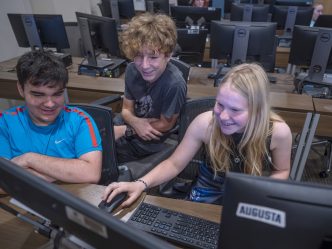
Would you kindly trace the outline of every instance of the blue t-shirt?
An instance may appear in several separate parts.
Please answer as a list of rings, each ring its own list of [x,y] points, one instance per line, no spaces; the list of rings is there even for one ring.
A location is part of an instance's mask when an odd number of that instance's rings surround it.
[[[78,108],[65,106],[55,121],[55,122],[47,126],[38,126],[33,123],[30,117],[26,106],[20,106],[11,108],[0,114],[0,157],[10,159],[28,152],[33,152],[44,155],[69,159],[78,158],[84,154],[93,151],[102,151],[100,135],[96,125],[92,118],[85,112]]]

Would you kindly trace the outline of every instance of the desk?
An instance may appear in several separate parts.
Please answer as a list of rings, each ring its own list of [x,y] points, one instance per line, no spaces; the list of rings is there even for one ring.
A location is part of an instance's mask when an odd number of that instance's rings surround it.
[[[82,103],[86,103],[115,93],[118,94],[123,94],[124,90],[124,82],[123,78],[112,78],[94,77],[82,75],[77,75],[77,71],[78,65],[82,58],[73,58],[73,65],[69,69],[68,93],[71,102]],[[21,99],[16,87],[17,78],[16,73],[12,71],[16,64],[18,58],[16,58],[0,63],[0,98],[15,99]],[[213,85],[213,80],[207,78],[208,73],[215,72],[215,69],[209,68],[198,68],[192,67],[190,74],[190,79],[187,85],[203,85],[201,86]],[[293,80],[292,76],[284,74],[270,74],[278,79],[276,84],[270,84],[271,91],[284,92],[291,92],[293,89]],[[199,91],[204,88],[199,88],[196,93],[194,89],[188,91],[188,97],[199,97]],[[203,92],[205,97],[204,90]]]
[[[315,135],[321,136],[328,137],[332,138],[332,130],[331,126],[332,122],[332,101],[331,99],[327,99],[313,98],[313,101],[315,112],[320,114],[320,119],[316,130],[316,134]]]
[[[0,244],[1,248],[12,249],[34,249],[43,245],[47,242],[46,238],[39,234],[34,233],[32,226],[20,220],[16,217],[0,209]],[[146,195],[144,202],[171,209],[175,211],[184,212],[188,214],[207,219],[219,223],[221,216],[221,207],[216,205],[188,202],[188,201],[172,199]],[[104,190],[105,186],[90,184],[62,184],[60,187],[95,206],[97,206],[101,200],[100,198]],[[0,198],[0,201],[8,203],[9,197]],[[15,209],[19,210],[16,206]]]

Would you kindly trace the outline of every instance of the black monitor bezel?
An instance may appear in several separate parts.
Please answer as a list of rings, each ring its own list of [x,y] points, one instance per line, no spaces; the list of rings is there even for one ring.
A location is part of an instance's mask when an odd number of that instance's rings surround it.
[[[246,20],[248,21],[259,22],[267,22],[268,20],[270,6],[266,4],[249,4],[243,3],[237,4],[239,3],[233,3],[231,9],[230,21],[247,21],[243,19],[243,13],[246,7],[246,6],[250,6],[252,9],[252,13],[251,20]]]
[[[328,42],[323,40],[318,39],[319,31],[322,30],[322,31],[326,30],[330,35],[326,35],[332,40],[332,29],[330,28],[311,27],[298,25],[295,25],[294,27],[292,43],[290,51],[288,63],[294,65],[305,67],[309,67],[308,79],[315,81],[322,82],[326,72],[332,72],[332,48],[329,55],[324,47]],[[317,42],[322,42],[326,44],[319,44],[317,48],[315,48]]]
[[[273,179],[269,177],[258,176],[254,176],[238,173],[230,172],[226,174],[225,187],[225,195],[223,201],[223,205],[220,234],[219,248],[266,248],[267,244],[269,249],[290,248],[299,248],[303,249],[320,248],[318,244],[325,231],[331,234],[326,234],[329,243],[332,244],[332,186],[326,185]],[[263,222],[260,220],[249,219],[250,214],[245,218],[237,213],[239,206],[244,204],[255,205],[259,208],[263,207],[285,212],[285,228]],[[323,248],[331,248],[329,247],[320,247]]]
[[[95,47],[95,44],[93,49],[98,51],[100,52],[104,52],[111,55],[112,56],[120,57],[121,55],[121,51],[119,43],[118,32],[117,27],[117,23],[115,19],[109,17],[99,16],[94,15],[80,12],[75,12],[77,20],[80,17],[87,18],[89,23],[92,22],[89,24],[90,28],[93,22],[100,22],[100,25],[105,24],[104,31],[108,31],[106,32],[102,32],[101,39],[103,44],[101,50]],[[110,41],[112,42],[107,42]]]
[[[241,22],[217,21],[213,21],[211,25],[210,44],[210,58],[215,59],[226,59],[227,61],[226,65],[231,66],[232,54],[234,42],[234,33],[236,26],[242,27],[240,26],[248,27],[249,31],[258,28],[266,29],[271,31],[271,39],[270,41],[271,49],[265,49],[270,51],[265,51],[261,48],[268,44],[266,39],[260,40],[261,44],[263,43],[263,45],[259,46],[256,43],[258,42],[253,42],[249,36],[248,46],[248,50],[257,45],[257,47],[254,52],[261,53],[260,61],[256,61],[264,67],[266,71],[273,72],[274,70],[276,42],[276,36],[275,38],[276,28],[276,23],[266,22]],[[220,36],[223,29],[227,32],[234,32],[231,38],[227,37],[225,38]],[[225,46],[226,42],[230,42],[233,42],[229,47]],[[256,56],[247,52],[247,57]],[[221,47],[220,44],[225,44]],[[220,41],[223,40],[224,42]]]
[[[68,233],[75,236],[83,241],[96,248],[103,248],[107,249],[111,246],[117,248],[173,248],[171,245],[153,236],[132,227],[83,200],[69,193],[52,183],[50,183],[32,174],[8,160],[0,157],[0,187],[13,197],[27,206],[50,220],[55,224],[63,228]]]
[[[291,6],[283,5],[274,5],[272,9],[272,14],[271,21],[277,23],[277,28],[279,29],[283,29],[285,28],[288,11],[288,7],[290,7]],[[311,6],[307,7],[303,7],[299,6],[298,8],[297,6],[297,11],[294,25],[302,25],[309,26],[310,24],[313,12],[313,8]]]

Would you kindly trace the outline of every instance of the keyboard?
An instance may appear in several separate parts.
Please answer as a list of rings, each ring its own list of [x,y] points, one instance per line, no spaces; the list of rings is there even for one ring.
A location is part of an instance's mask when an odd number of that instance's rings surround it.
[[[142,203],[137,209],[127,222],[129,224],[139,229],[158,236],[171,242],[190,248],[216,249],[218,244],[219,236],[219,229],[220,225],[217,223],[178,212],[146,203]]]

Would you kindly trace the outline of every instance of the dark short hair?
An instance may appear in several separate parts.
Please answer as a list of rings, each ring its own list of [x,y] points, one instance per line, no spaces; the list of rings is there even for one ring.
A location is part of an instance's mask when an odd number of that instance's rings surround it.
[[[17,63],[16,68],[17,73],[18,81],[22,88],[24,88],[24,85],[29,82],[31,84],[35,86],[41,86],[47,85],[51,87],[61,86],[65,88],[68,82],[68,72],[65,66],[62,61],[52,54],[52,52],[45,51],[39,50],[28,52],[21,56]]]

